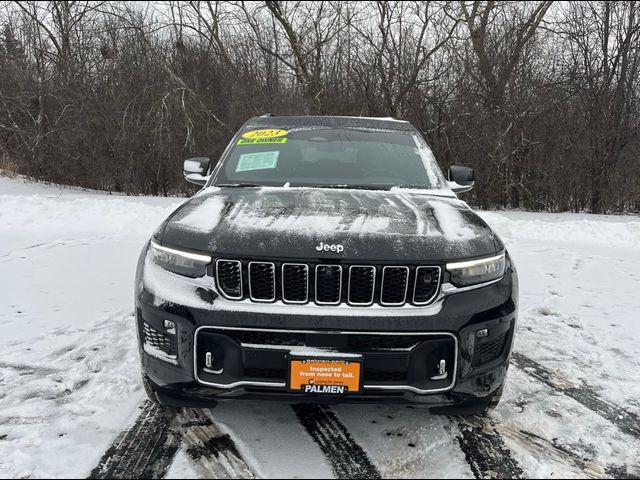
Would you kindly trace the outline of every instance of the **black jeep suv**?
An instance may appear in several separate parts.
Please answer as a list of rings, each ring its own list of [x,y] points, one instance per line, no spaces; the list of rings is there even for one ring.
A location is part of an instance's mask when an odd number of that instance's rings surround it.
[[[517,312],[517,278],[515,268],[500,238],[456,195],[473,187],[473,170],[459,166],[451,167],[445,180],[426,142],[411,124],[393,119],[349,117],[279,117],[268,115],[246,121],[213,169],[206,157],[184,161],[185,178],[204,187],[168,217],[142,250],[136,278],[136,314],[145,388],[154,401],[173,406],[212,406],[221,400],[243,398],[275,399],[293,402],[408,402],[427,405],[432,413],[480,413],[499,399],[513,341]]]

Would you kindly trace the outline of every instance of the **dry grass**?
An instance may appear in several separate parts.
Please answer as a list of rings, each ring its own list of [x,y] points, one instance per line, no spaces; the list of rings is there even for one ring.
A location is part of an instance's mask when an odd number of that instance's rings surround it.
[[[18,164],[10,158],[8,154],[0,153],[0,176],[14,177],[20,174],[19,173]]]

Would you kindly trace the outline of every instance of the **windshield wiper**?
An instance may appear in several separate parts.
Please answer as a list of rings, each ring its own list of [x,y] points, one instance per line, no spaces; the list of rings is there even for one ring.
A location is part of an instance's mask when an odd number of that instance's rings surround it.
[[[310,185],[309,188],[319,188],[342,189],[352,189],[375,190],[389,190],[393,186],[385,185],[371,185],[361,184],[363,185],[357,184],[334,184],[330,185]]]
[[[424,185],[412,184],[400,184],[402,185],[397,185],[392,188],[411,189],[421,189],[426,190],[430,189],[428,187]]]
[[[243,188],[258,187],[262,187],[263,185],[248,183],[225,183],[221,184],[212,184],[211,186],[219,187],[234,188]]]

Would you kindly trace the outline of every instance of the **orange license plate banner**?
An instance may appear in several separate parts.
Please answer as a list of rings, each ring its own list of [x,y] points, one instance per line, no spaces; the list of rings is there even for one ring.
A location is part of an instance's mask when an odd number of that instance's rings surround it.
[[[290,363],[289,376],[289,386],[290,390],[314,394],[333,394],[356,393],[361,392],[361,377],[362,363],[358,360],[316,359],[292,359]]]

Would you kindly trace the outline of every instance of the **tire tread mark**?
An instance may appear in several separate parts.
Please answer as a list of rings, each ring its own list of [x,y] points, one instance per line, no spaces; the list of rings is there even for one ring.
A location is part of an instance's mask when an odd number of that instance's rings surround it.
[[[461,417],[453,417],[457,422],[459,432],[458,439],[460,447],[476,479],[496,479],[503,478],[520,479],[524,478],[524,472],[517,462],[512,456],[511,452],[506,446],[502,437],[494,427],[486,423],[482,418],[476,417],[465,418]]]
[[[200,410],[194,409],[180,409],[175,411],[174,426],[181,435],[188,455],[195,467],[204,478],[256,478],[255,474],[242,457],[235,443],[229,434],[223,433],[213,420]]]
[[[632,436],[637,439],[640,439],[640,418],[639,416],[605,400],[601,399],[588,384],[583,383],[577,386],[564,385],[562,382],[556,380],[556,374],[535,361],[519,353],[513,352],[512,359],[514,364],[524,372],[555,390],[571,398],[590,410],[612,423],[621,431]]]
[[[573,475],[582,478],[609,478],[609,475],[605,468],[595,463],[590,459],[581,455],[569,447],[559,442],[557,438],[550,440],[528,431],[520,429],[508,427],[504,425],[499,425],[498,429],[502,433],[503,437],[508,438],[522,446],[521,448],[528,450],[530,454],[538,458],[543,457],[549,461],[554,461],[573,471]],[[621,472],[625,470],[620,469]]]
[[[364,479],[381,478],[381,474],[371,461],[361,446],[355,442],[348,430],[339,420],[333,411],[328,407],[315,404],[297,404],[292,407],[300,423],[310,435],[326,457],[336,477],[341,478],[351,478]]]
[[[149,401],[145,401],[141,407],[141,411],[133,426],[121,433],[103,455],[96,468],[91,471],[88,479],[119,478],[161,478],[165,476],[180,446],[180,439],[170,427],[167,419],[162,409]]]

